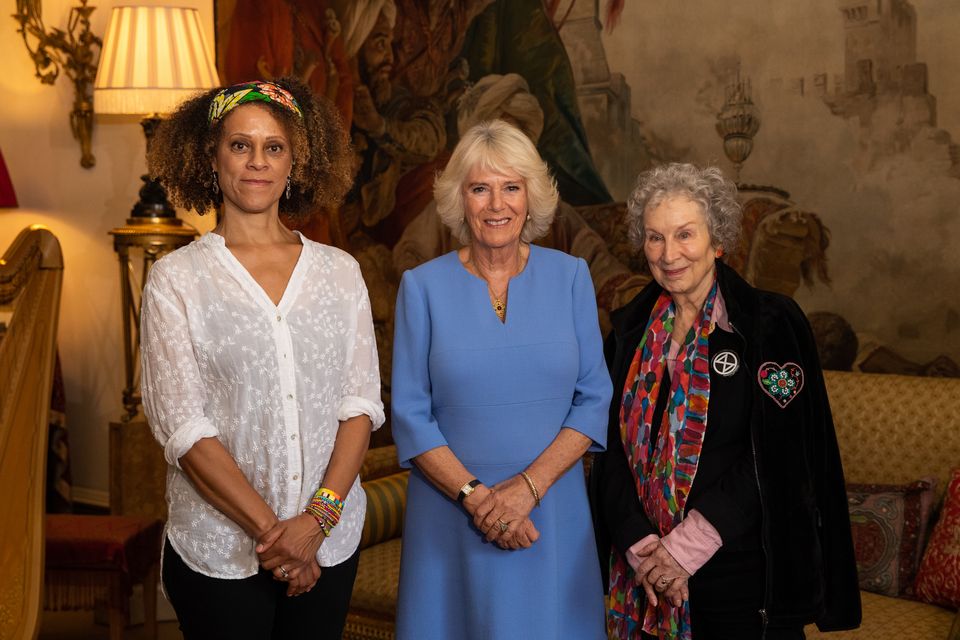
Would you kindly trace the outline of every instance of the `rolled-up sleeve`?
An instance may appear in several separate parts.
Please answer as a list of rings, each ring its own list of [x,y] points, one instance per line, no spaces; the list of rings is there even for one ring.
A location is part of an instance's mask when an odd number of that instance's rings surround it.
[[[603,451],[606,447],[608,412],[612,396],[612,385],[603,355],[603,345],[599,325],[595,293],[588,267],[582,259],[578,259],[573,286],[573,302],[574,324],[579,351],[579,368],[578,377],[570,409],[562,425],[571,428],[590,438],[593,442],[589,451]]]
[[[174,289],[156,266],[151,273],[143,293],[141,315],[141,332],[142,396],[145,415],[155,437],[164,449],[165,459],[171,465],[179,467],[179,461],[200,439],[219,436],[218,430],[204,412],[205,394],[191,340],[186,310],[174,293]]]
[[[379,429],[386,421],[380,393],[380,377],[377,347],[368,292],[358,266],[354,263],[354,286],[357,293],[357,300],[352,329],[348,334],[345,369],[340,401],[337,410],[337,419],[341,422],[360,415],[366,415],[370,418],[373,430]]]
[[[432,449],[447,445],[432,411],[431,385],[429,370],[429,356],[431,336],[431,322],[428,306],[416,281],[413,271],[406,271],[402,277],[396,307],[392,378],[392,431],[401,465],[410,468],[412,458]]]

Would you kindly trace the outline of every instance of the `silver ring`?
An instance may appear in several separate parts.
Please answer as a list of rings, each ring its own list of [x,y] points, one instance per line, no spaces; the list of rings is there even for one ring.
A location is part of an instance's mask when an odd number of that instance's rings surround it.
[[[508,525],[498,518],[497,521],[496,521],[500,529],[501,533],[505,533],[508,529]]]
[[[659,583],[664,586],[667,585],[668,581],[665,577],[661,576],[659,580]]]
[[[284,579],[289,577],[289,575],[286,569],[281,565],[278,567]]]

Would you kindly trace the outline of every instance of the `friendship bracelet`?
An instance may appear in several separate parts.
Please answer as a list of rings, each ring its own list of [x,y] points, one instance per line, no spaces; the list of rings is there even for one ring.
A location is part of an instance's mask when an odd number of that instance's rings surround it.
[[[342,509],[344,502],[343,498],[337,492],[325,487],[321,487],[314,493],[314,499],[321,499],[328,498],[338,505]]]
[[[312,503],[303,511],[313,517],[325,535],[329,537],[333,528],[339,522],[339,514],[332,510],[322,505],[316,503]]]
[[[535,500],[536,507],[539,507],[541,503],[540,495],[538,490],[533,481],[525,471],[521,471],[519,474],[526,482]]]
[[[321,486],[314,495],[304,511],[315,519],[326,537],[330,536],[333,528],[337,525],[341,517],[344,505],[343,499],[335,491]]]

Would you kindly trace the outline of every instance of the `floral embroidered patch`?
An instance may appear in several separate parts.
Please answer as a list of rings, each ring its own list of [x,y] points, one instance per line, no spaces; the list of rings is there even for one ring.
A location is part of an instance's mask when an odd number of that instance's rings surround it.
[[[764,392],[774,400],[781,408],[785,408],[796,396],[803,387],[804,375],[800,366],[791,362],[782,365],[772,362],[765,362],[758,368],[758,380]]]

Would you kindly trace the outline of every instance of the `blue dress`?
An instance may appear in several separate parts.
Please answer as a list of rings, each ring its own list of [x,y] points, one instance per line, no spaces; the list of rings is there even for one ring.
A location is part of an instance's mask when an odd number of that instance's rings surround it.
[[[506,323],[501,323],[493,311],[485,282],[466,271],[454,251],[404,273],[397,302],[392,389],[392,427],[401,463],[411,467],[411,458],[445,444],[482,483],[491,486],[519,473],[546,449],[565,425],[592,439],[592,450],[603,450],[612,388],[603,358],[594,291],[586,262],[556,251],[531,245],[526,267],[510,283]],[[530,515],[541,537],[531,548],[509,552],[485,541],[464,509],[414,469],[410,475],[404,529],[397,620],[397,640],[605,638],[603,594],[582,465],[579,460],[552,488]]]

